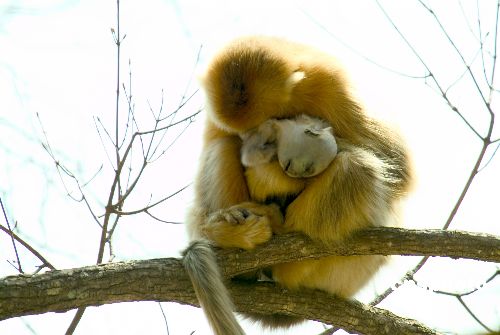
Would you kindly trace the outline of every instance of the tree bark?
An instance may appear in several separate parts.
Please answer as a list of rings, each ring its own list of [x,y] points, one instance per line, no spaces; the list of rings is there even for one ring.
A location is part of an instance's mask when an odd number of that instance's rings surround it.
[[[11,317],[48,312],[62,312],[79,307],[96,306],[112,303],[134,301],[169,301],[198,306],[197,300],[189,279],[182,266],[180,260],[170,258],[116,263],[65,270],[58,270],[31,276],[23,275],[8,277],[2,280],[0,287],[0,320]],[[303,290],[299,292],[289,291],[269,283],[251,284],[231,281],[228,286],[239,312],[267,313],[279,312],[335,325],[349,331],[365,334],[436,334],[434,331],[413,320],[402,318],[382,309],[364,305],[358,302],[334,297],[319,291]]]
[[[189,279],[179,259],[168,258],[115,263],[65,270],[57,270],[35,275],[18,275],[0,279],[0,320],[18,316],[51,312],[61,312],[80,307],[130,301],[170,301],[197,306],[197,301]],[[500,262],[500,238],[492,235],[434,230],[417,231],[394,228],[375,228],[359,232],[345,243],[325,246],[298,234],[278,236],[264,245],[250,252],[238,250],[218,250],[218,258],[224,275],[229,277],[255,269],[286,261],[318,258],[330,255],[393,254],[461,257],[496,262]],[[366,334],[435,334],[431,330],[415,321],[401,318],[389,312],[352,301],[333,297],[319,291],[302,290],[298,292],[287,291],[272,284],[251,284],[232,282],[229,286],[239,312],[268,313],[272,311],[294,315],[335,325],[350,331]]]
[[[316,259],[333,255],[340,255],[344,256],[377,254],[382,255],[433,256],[470,259],[491,262],[500,262],[500,237],[488,234],[459,231],[437,230],[415,230],[387,227],[380,227],[367,229],[357,232],[346,242],[327,245],[313,240],[297,233],[275,236],[270,242],[266,243],[251,251],[237,250],[220,250],[218,255],[226,276],[231,277],[255,269],[294,260]]]

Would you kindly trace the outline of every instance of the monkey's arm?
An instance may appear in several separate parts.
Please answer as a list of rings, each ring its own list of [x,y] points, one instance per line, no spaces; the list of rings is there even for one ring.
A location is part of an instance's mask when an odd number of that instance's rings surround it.
[[[212,241],[215,245],[223,247],[237,247],[247,249],[251,249],[257,244],[267,241],[272,236],[271,224],[281,223],[283,219],[278,207],[251,202],[240,157],[241,140],[236,136],[228,134],[214,126],[209,124],[205,136],[205,143],[196,185],[195,203],[188,218],[191,234],[196,238],[206,238]]]
[[[325,241],[337,240],[349,236],[353,231],[372,225],[385,225],[391,210],[391,181],[388,172],[388,164],[383,161],[370,150],[343,143],[341,151],[328,168],[320,175],[312,180],[300,195],[291,203],[287,209],[283,231],[301,231],[313,238]]]

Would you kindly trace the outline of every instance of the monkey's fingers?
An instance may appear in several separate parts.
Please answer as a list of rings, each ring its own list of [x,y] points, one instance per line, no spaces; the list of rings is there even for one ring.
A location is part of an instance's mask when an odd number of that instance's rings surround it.
[[[247,208],[253,206],[236,205],[224,210],[219,211],[211,216],[204,228],[205,235],[217,245],[223,247],[236,247],[246,249],[252,249],[257,245],[268,241],[272,235],[271,222],[273,218],[266,215],[259,215],[264,212],[254,210],[256,208]]]

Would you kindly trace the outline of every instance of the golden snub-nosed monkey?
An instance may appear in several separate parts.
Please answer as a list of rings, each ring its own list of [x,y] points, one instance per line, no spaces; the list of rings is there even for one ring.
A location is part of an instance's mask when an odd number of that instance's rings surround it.
[[[208,116],[204,136],[204,143],[196,185],[195,201],[187,217],[188,230],[193,241],[185,252],[184,262],[200,302],[216,335],[245,334],[234,317],[230,296],[221,279],[211,246],[250,249],[270,239],[273,233],[300,232],[315,240],[332,243],[349,237],[354,231],[368,227],[386,225],[397,221],[396,209],[398,203],[409,190],[412,183],[412,173],[407,149],[396,133],[368,115],[352,95],[344,71],[334,58],[313,48],[278,38],[258,36],[237,39],[221,50],[209,64],[202,83],[207,99]],[[293,178],[286,174],[278,161],[265,173],[272,187],[257,186],[259,178],[249,179],[241,160],[241,136],[271,119],[292,119],[302,114],[321,119],[331,127],[337,141],[338,154],[322,173],[308,178]],[[351,297],[367,282],[384,262],[385,256],[369,256],[329,257],[322,259],[281,264],[271,267],[272,277],[278,284],[290,289],[313,288],[344,297]],[[298,321],[292,315],[250,315],[270,327],[286,326]],[[291,179],[296,179],[301,186],[287,203],[283,215],[277,203],[262,200],[288,196]],[[287,183],[286,190],[280,190],[281,180]]]

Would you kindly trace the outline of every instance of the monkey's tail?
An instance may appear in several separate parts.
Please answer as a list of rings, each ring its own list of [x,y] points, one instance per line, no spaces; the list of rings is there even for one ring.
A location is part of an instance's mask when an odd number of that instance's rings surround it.
[[[213,330],[216,335],[246,335],[236,319],[233,313],[234,307],[231,298],[227,289],[223,282],[213,249],[208,241],[203,240],[199,240],[191,243],[189,247],[184,252],[183,263],[186,270],[189,275],[197,297],[204,312]]]

